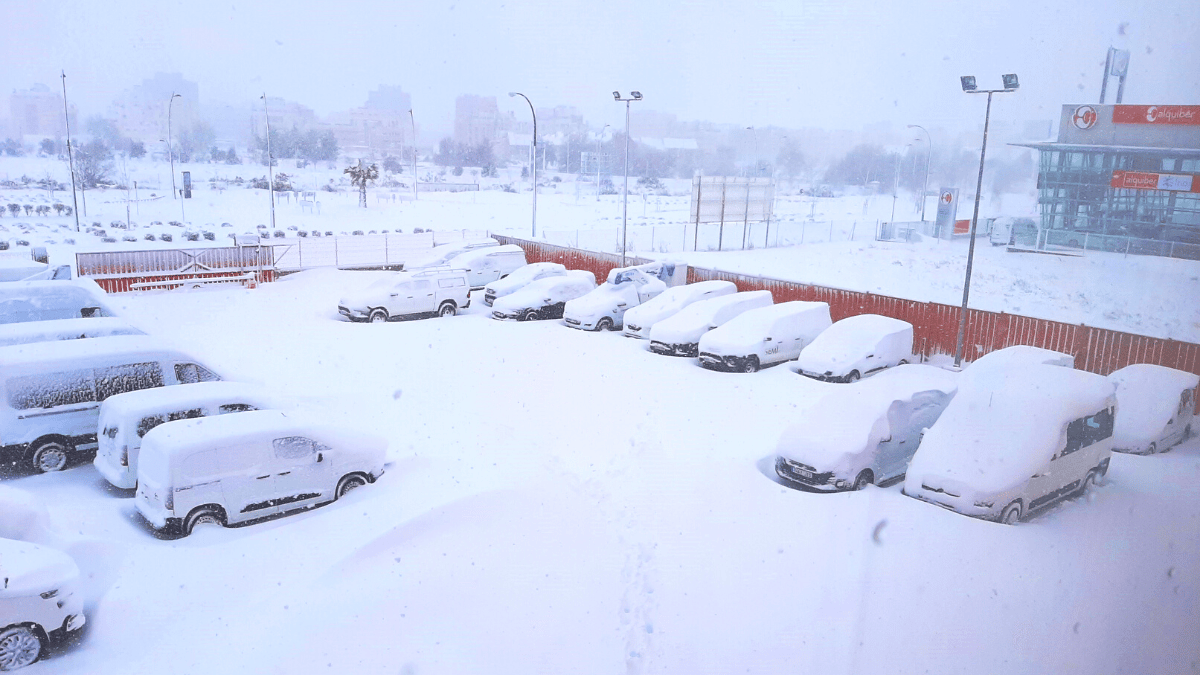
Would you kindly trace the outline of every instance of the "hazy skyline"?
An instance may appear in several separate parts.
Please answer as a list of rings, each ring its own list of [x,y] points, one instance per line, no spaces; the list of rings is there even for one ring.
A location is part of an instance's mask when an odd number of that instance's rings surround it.
[[[352,11],[326,3],[225,3],[201,12],[194,3],[130,0],[107,4],[51,0],[5,0],[0,6],[10,25],[0,83],[7,93],[39,82],[57,88],[60,69],[67,72],[70,99],[83,116],[105,113],[114,96],[158,72],[177,72],[198,83],[202,102],[247,103],[265,92],[312,107],[320,116],[364,104],[368,92],[381,84],[398,85],[410,93],[424,142],[449,132],[458,94],[497,95],[501,108],[525,116],[524,102],[506,97],[508,90],[522,90],[539,107],[573,105],[595,126],[623,126],[623,106],[612,102],[611,91],[639,89],[646,97],[640,108],[675,114],[681,119],[745,125],[853,129],[877,122],[969,126],[982,116],[984,99],[960,93],[958,75],[976,74],[982,86],[998,85],[1001,73],[1017,72],[1022,90],[997,100],[992,111],[997,120],[1057,119],[1061,104],[1098,101],[1105,51],[1111,45],[1132,51],[1125,103],[1200,104],[1200,48],[1194,34],[1200,22],[1200,3],[1184,0],[1140,4],[1103,0],[1084,3],[1018,1],[1004,5],[912,3],[802,1],[743,3],[702,1],[646,5],[630,1],[553,3],[461,2],[402,6],[387,2],[359,2]]]

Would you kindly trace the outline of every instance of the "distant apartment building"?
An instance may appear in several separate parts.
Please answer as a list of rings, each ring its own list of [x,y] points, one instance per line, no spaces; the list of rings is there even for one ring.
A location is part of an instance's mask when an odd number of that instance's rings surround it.
[[[476,146],[483,142],[495,144],[499,133],[508,129],[503,128],[496,98],[492,96],[463,95],[456,98],[454,140],[461,145]]]
[[[149,143],[165,138],[168,131],[168,117],[173,128],[182,128],[193,125],[199,120],[199,92],[197,83],[186,80],[178,73],[157,73],[152,77],[121,93],[110,105],[110,116],[123,136]],[[173,94],[178,94],[179,98],[173,98]]]
[[[323,128],[333,132],[343,152],[374,157],[402,154],[406,143],[411,142],[409,138],[412,121],[410,117],[411,96],[398,86],[383,85],[368,94],[368,99],[364,106],[332,114],[327,119]]]
[[[63,116],[64,108],[62,95],[39,83],[26,90],[14,90],[10,96],[10,111],[9,134],[19,139],[23,137],[34,136],[57,138],[65,136],[65,128]],[[76,124],[74,105],[70,107],[70,119],[73,129]]]

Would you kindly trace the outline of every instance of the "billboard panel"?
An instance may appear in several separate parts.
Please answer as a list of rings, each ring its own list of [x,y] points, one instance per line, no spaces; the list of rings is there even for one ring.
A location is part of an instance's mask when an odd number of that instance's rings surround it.
[[[774,184],[771,178],[708,177],[696,176],[693,180],[689,221],[697,224],[760,222],[769,220],[772,216],[774,196]]]

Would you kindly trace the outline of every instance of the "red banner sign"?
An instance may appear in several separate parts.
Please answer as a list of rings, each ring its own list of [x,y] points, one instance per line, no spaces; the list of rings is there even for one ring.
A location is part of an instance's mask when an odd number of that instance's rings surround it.
[[[1195,175],[1187,174],[1168,174],[1122,171],[1113,171],[1110,186],[1114,188],[1149,190],[1163,190],[1193,192],[1200,192],[1200,182]]]
[[[1200,125],[1200,106],[1191,106],[1169,105],[1160,106],[1124,105],[1113,105],[1113,123],[1118,124]]]

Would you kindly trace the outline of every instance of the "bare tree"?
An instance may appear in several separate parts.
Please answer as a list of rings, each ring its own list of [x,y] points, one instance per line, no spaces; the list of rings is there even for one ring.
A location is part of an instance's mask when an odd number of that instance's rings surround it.
[[[76,150],[75,157],[76,175],[85,189],[96,187],[100,182],[107,181],[113,168],[111,151],[98,139],[81,146]]]
[[[372,164],[364,167],[361,158],[357,165],[346,168],[343,173],[350,175],[352,185],[358,187],[360,192],[359,207],[367,208],[367,199],[366,192],[368,183],[377,179],[379,175],[378,165]]]

